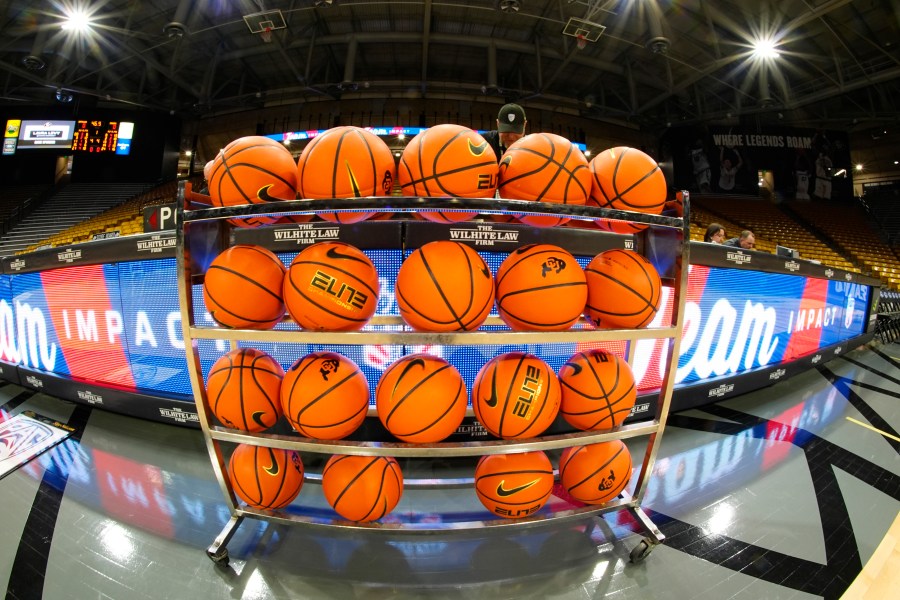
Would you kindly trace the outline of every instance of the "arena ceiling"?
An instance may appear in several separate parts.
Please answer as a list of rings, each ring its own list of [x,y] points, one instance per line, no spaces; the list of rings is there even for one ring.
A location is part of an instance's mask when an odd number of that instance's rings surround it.
[[[295,0],[287,2],[240,0],[7,0],[0,41],[0,103],[11,105],[95,101],[100,104],[124,104],[198,117],[263,106],[346,98],[434,98],[470,100],[491,96],[599,119],[613,119],[652,129],[683,123],[744,118],[786,119],[795,124],[843,128],[879,127],[897,120],[896,98],[900,98],[900,3],[896,0],[507,0],[441,1]],[[60,28],[66,13],[78,9],[90,16],[90,30],[79,32]],[[753,42],[771,37],[779,54],[776,58],[754,59]],[[272,31],[253,34],[250,24],[267,21]]]

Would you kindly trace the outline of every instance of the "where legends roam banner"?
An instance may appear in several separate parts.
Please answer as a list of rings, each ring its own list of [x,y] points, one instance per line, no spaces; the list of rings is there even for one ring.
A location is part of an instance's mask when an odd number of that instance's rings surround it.
[[[39,272],[0,276],[0,359],[8,363],[119,389],[167,397],[192,396],[183,343],[175,258],[100,265],[76,266]],[[845,281],[736,269],[691,265],[686,299],[685,324],[675,385],[685,385],[791,361],[865,332],[870,287]],[[456,366],[470,388],[480,367],[496,354],[524,350],[539,356],[558,371],[573,353],[589,347],[604,347],[620,355],[625,353],[625,342],[580,344],[542,344],[490,346],[328,346],[358,362],[373,391],[381,374],[393,360],[415,351],[440,355]],[[660,385],[668,340],[639,340],[632,365],[639,391],[651,391]],[[327,348],[316,344],[259,343],[253,345],[273,356],[286,368],[306,353]],[[366,250],[380,273],[396,273],[402,258],[401,250]],[[382,277],[377,315],[398,315],[391,277]],[[199,344],[204,374],[227,348],[225,341],[201,340]],[[664,323],[672,312],[671,288],[663,288],[663,306],[651,327]],[[203,306],[202,291],[195,285],[194,300],[198,324],[214,324]],[[486,252],[482,254],[495,272],[505,253]],[[280,256],[287,265],[295,255],[283,252]]]

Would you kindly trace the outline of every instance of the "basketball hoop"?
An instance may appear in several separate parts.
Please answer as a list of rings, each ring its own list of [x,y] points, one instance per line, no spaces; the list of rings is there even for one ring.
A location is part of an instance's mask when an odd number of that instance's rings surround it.
[[[260,32],[260,36],[263,42],[270,43],[272,39],[272,31],[271,27],[264,27]]]
[[[587,41],[584,35],[578,34],[576,37],[577,48],[582,51],[586,46]]]

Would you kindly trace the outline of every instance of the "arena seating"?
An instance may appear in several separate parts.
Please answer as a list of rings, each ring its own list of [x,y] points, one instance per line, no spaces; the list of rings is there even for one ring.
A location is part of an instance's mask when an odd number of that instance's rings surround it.
[[[119,204],[128,198],[147,190],[148,184],[85,184],[73,183],[64,186],[49,198],[0,240],[0,255],[10,255],[41,244],[51,235],[96,215],[106,209]]]
[[[726,225],[726,231],[730,238],[738,234],[743,229],[749,229],[755,233],[757,241],[757,249],[772,252],[776,244],[799,250],[801,258],[815,261],[849,271],[860,272],[858,267],[810,230],[805,222],[792,216],[768,200],[748,197],[706,195],[692,198],[694,212],[708,211],[709,215],[703,226],[711,221],[717,221]],[[732,229],[721,220],[725,216],[739,227]]]
[[[0,187],[0,234],[4,234],[16,224],[50,192],[53,186],[46,184],[35,184],[33,185],[16,185]]]
[[[787,204],[786,209],[793,211],[822,235],[834,241],[835,245],[859,264],[863,271],[881,279],[888,287],[900,290],[900,257],[881,237],[878,227],[871,216],[867,215],[861,205],[844,203],[819,201],[814,203],[796,201]]]

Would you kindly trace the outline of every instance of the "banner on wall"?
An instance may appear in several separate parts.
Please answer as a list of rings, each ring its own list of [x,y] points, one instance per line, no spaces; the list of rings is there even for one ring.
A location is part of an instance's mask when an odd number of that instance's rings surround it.
[[[103,265],[89,265],[14,275],[9,288],[0,287],[0,308],[0,353],[6,362],[120,389],[187,397],[192,395],[185,356],[174,258]],[[850,281],[691,264],[686,299],[685,326],[675,383],[683,385],[787,362],[865,332],[870,287]],[[478,371],[493,355],[521,350],[539,356],[557,371],[577,351],[591,346],[584,343],[470,346],[345,345],[254,343],[255,347],[270,354],[286,368],[309,352],[332,348],[358,363],[373,391],[382,373],[394,360],[412,352],[431,352],[456,365],[470,389]],[[666,362],[667,340],[639,340],[632,367],[640,391],[658,388]],[[393,278],[402,260],[401,250],[366,250],[382,277],[377,315],[398,315]],[[199,340],[203,373],[229,348],[224,340]],[[664,288],[663,305],[652,326],[666,323],[673,308],[671,288]],[[203,305],[202,289],[193,287],[197,323],[214,324]],[[494,273],[507,254],[502,252],[482,252]],[[596,345],[621,355],[625,353],[624,341]],[[282,261],[288,264],[297,253],[280,253]],[[577,257],[584,267],[591,257]]]
[[[663,136],[660,155],[663,161],[672,161],[675,187],[698,193],[761,195],[804,200],[852,198],[852,175],[848,133],[840,131],[777,127],[767,128],[705,126],[672,129]]]

